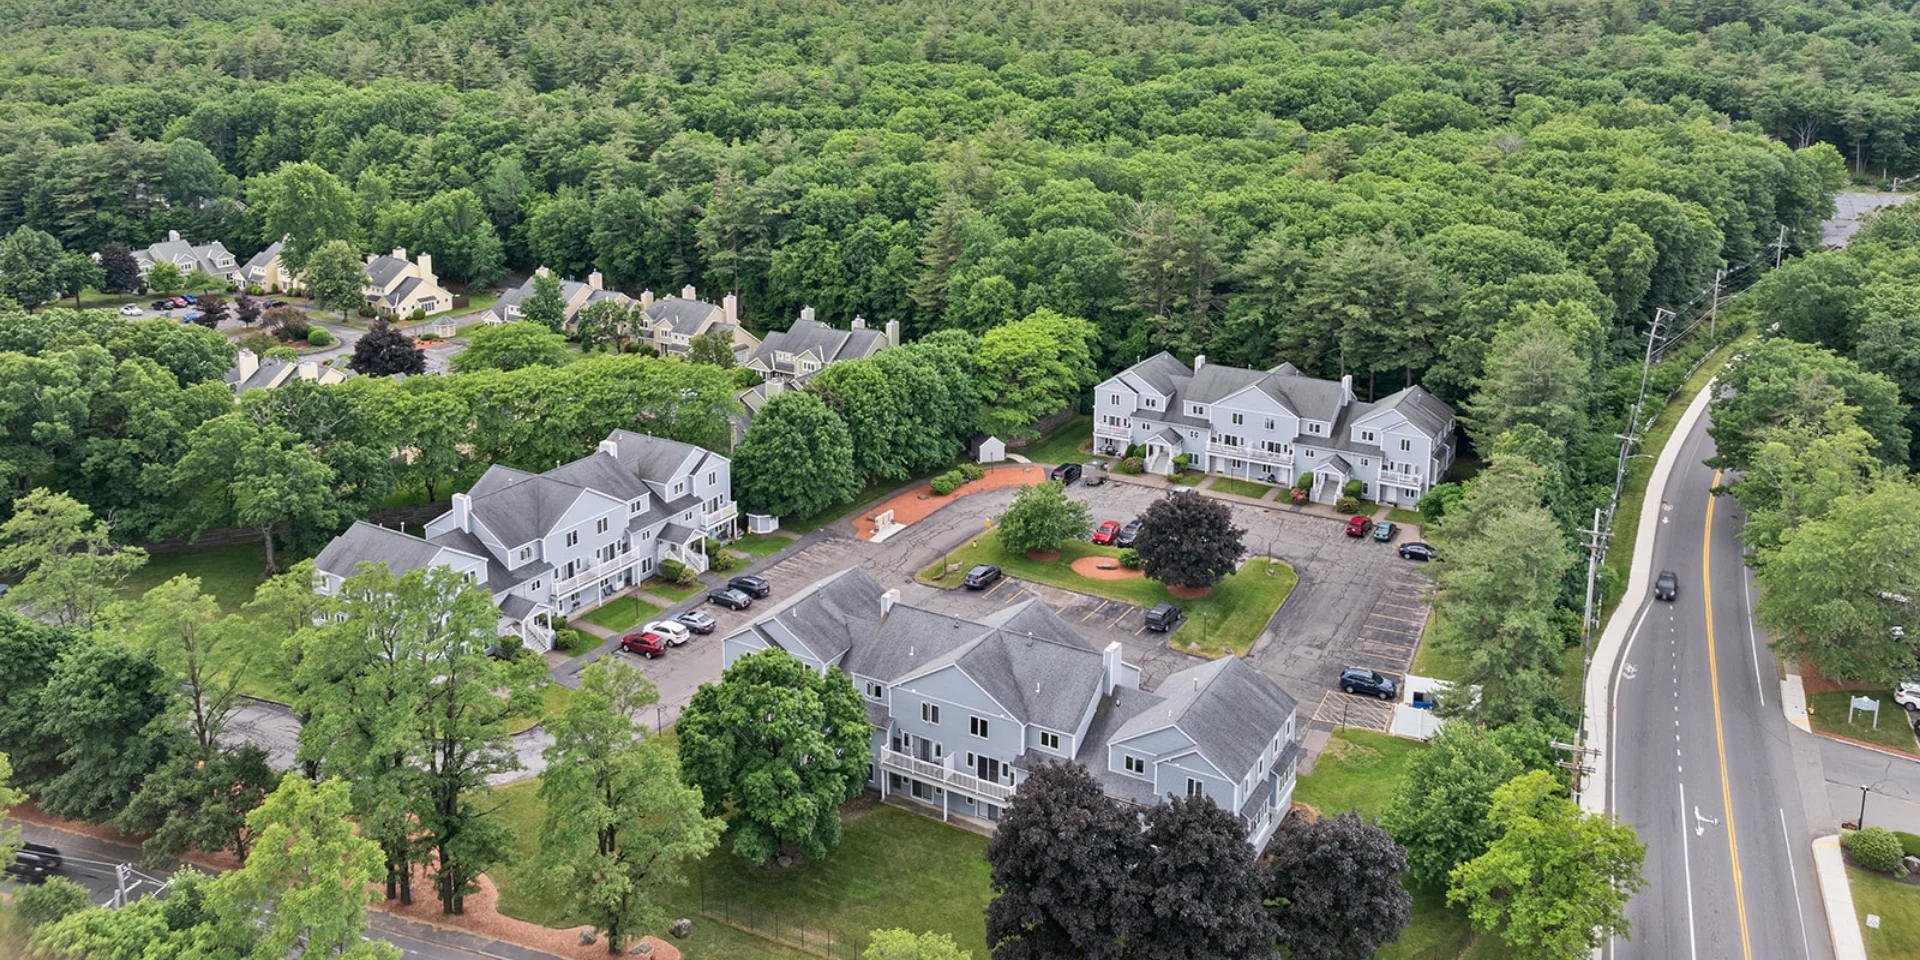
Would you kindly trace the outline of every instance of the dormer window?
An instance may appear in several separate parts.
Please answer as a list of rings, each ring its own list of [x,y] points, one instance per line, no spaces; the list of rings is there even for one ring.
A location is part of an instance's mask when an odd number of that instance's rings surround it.
[[[683,494],[685,490],[685,484],[683,480],[682,482],[676,482],[672,488],[672,492],[675,497],[677,497]]]
[[[1038,732],[1038,741],[1040,746],[1046,749],[1057,751],[1060,749],[1060,739],[1059,734],[1045,731]]]
[[[517,562],[525,562],[531,559],[534,549],[530,546],[520,548],[517,552],[516,557]]]
[[[1364,430],[1360,432],[1360,440],[1363,442],[1375,442],[1376,434],[1372,431],[1368,431]]]
[[[629,503],[629,515],[636,515],[644,511],[644,500],[636,500]]]
[[[882,700],[884,696],[884,688],[881,683],[870,681],[865,682],[865,694],[867,698],[877,701]]]
[[[1148,397],[1143,399],[1143,406],[1147,409],[1158,409],[1158,402],[1156,398]]]
[[[1309,433],[1316,434],[1320,434],[1322,431],[1322,425],[1316,422],[1310,422],[1307,424]]]
[[[1123,760],[1123,766],[1127,773],[1140,776],[1146,776],[1146,765],[1144,759],[1133,755],[1124,755]]]
[[[1199,417],[1206,417],[1206,406],[1196,403],[1189,403],[1189,415]]]

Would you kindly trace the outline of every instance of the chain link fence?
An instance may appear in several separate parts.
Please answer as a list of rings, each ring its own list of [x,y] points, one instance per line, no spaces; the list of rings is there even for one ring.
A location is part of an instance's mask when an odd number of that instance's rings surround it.
[[[814,955],[835,960],[860,960],[866,937],[854,938],[828,927],[810,923],[804,915],[782,912],[707,891],[703,882],[699,888],[701,913],[706,918]]]

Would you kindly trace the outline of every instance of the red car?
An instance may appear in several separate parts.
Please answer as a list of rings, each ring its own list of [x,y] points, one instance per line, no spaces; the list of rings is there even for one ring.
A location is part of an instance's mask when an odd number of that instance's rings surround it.
[[[1110,520],[1102,523],[1092,537],[1092,542],[1101,545],[1110,545],[1117,536],[1122,525],[1117,521]]]
[[[1372,530],[1374,523],[1371,518],[1357,515],[1351,518],[1346,528],[1346,535],[1354,537],[1364,537]]]
[[[659,634],[644,632],[637,632],[624,636],[620,642],[622,649],[639,654],[646,659],[651,659],[664,653],[667,647],[666,641]]]

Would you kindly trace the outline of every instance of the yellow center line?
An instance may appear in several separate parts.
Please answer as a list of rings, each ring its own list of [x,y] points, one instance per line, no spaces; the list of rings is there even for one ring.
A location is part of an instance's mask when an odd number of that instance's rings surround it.
[[[1725,822],[1727,830],[1743,957],[1751,960],[1752,954],[1735,826],[1731,802],[1730,780],[1726,758],[1713,623],[1713,609],[1711,595],[1711,535],[1713,523],[1713,495],[1708,493],[1705,532],[1703,536],[1702,593],[1706,611],[1706,633],[1710,667],[1711,689]],[[1717,470],[1713,482],[1714,489],[1720,486],[1721,472]]]

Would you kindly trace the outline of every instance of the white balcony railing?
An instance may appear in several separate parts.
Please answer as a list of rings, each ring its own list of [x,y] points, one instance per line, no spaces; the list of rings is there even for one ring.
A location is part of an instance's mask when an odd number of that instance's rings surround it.
[[[1209,441],[1206,448],[1209,454],[1278,465],[1291,465],[1293,461],[1292,454],[1276,451],[1255,446],[1231,445],[1215,441]]]
[[[642,558],[640,554],[633,552],[617,554],[612,560],[600,563],[570,577],[556,581],[554,587],[554,596],[565,597],[599,580],[614,576],[636,565]]]
[[[1130,439],[1133,428],[1133,422],[1129,419],[1123,419],[1120,425],[1112,425],[1102,422],[1096,422],[1093,432],[1095,436],[1119,439]]]
[[[716,525],[732,520],[738,516],[738,507],[736,502],[730,502],[719,509],[706,514],[705,526],[710,529]]]
[[[921,760],[893,750],[882,750],[882,766],[896,770],[980,797],[1004,802],[1012,796],[1014,788],[959,771],[934,762]]]

